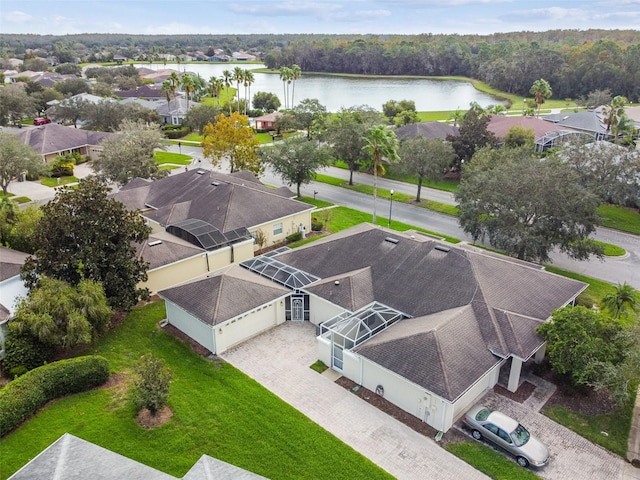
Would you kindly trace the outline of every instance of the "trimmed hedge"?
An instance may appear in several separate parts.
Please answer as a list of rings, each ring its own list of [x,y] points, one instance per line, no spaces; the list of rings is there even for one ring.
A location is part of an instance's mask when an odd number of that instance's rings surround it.
[[[0,391],[0,437],[10,432],[35,413],[42,405],[51,400],[65,395],[81,392],[100,385],[106,382],[109,376],[109,366],[107,361],[104,357],[96,356],[84,356],[51,363],[30,371],[14,380]]]

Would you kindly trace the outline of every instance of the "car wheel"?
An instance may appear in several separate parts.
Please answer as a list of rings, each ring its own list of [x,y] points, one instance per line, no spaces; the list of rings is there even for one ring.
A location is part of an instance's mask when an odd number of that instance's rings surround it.
[[[481,433],[477,430],[473,430],[472,433],[473,438],[477,440],[481,440],[482,438],[482,437]]]
[[[529,466],[529,464],[528,460],[523,457],[519,456],[517,458],[517,462],[520,466],[525,468]]]

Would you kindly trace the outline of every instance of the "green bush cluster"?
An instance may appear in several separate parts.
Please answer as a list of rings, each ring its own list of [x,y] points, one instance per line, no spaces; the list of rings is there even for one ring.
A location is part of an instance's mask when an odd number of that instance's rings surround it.
[[[84,356],[56,362],[37,368],[10,382],[7,386],[0,390],[0,436],[4,436],[34,414],[42,405],[51,400],[65,395],[81,392],[105,383],[109,376],[109,366],[106,359],[99,356]]]
[[[24,335],[12,334],[7,337],[5,344],[5,350],[6,354],[2,364],[4,374],[9,373],[12,377],[21,372],[27,371],[42,366],[53,354],[55,350],[53,346],[44,344],[33,337],[29,335]]]
[[[189,134],[191,130],[188,126],[181,125],[164,124],[162,127],[162,130],[167,138],[172,139],[176,139],[181,138]]]
[[[87,160],[80,154],[76,152],[63,155],[58,155],[50,164],[51,176],[55,178],[70,176],[73,176],[74,170],[74,166],[85,162]]]
[[[291,234],[286,237],[287,242],[294,242],[298,241],[302,239],[302,232],[296,232],[292,234]]]
[[[316,221],[312,221],[311,226],[311,230],[314,231],[322,231],[323,227],[324,226],[322,222]]]

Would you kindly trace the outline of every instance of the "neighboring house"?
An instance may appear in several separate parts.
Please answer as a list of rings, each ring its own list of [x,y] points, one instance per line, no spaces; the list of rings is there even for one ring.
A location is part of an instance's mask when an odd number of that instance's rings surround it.
[[[491,115],[487,128],[491,132],[495,135],[499,142],[502,143],[505,136],[512,127],[520,127],[532,131],[534,135],[535,147],[535,152],[543,152],[550,148],[558,146],[569,139],[577,137],[583,137],[592,138],[592,135],[567,127],[562,127],[539,118],[527,116],[517,116],[517,117],[498,115]]]
[[[231,56],[234,61],[254,61],[258,58],[254,55],[250,54],[246,52],[238,51],[240,52],[233,52]]]
[[[144,285],[153,292],[203,275],[218,269],[253,257],[254,249],[262,248],[254,242],[259,230],[266,243],[262,246],[269,246],[284,241],[287,236],[298,231],[306,232],[310,230],[312,206],[293,200],[291,191],[286,188],[273,189],[265,187],[252,173],[246,171],[226,174],[195,169],[154,181],[135,179],[112,196],[125,204],[129,210],[139,210],[152,229],[152,236],[146,244],[138,246],[138,255],[150,264],[149,279]]]
[[[173,99],[168,102],[158,102],[158,105],[156,109],[162,120],[162,123],[167,123],[175,125],[181,125],[184,121],[188,110],[200,104],[192,100],[188,102],[186,98],[181,96]]]
[[[591,135],[594,140],[610,140],[611,136],[604,119],[603,107],[599,107],[591,110],[569,113],[562,113],[547,115],[542,118],[546,121],[551,122],[561,127],[565,127]]]
[[[4,343],[8,332],[7,327],[7,322],[14,316],[18,302],[28,294],[28,289],[20,277],[20,269],[29,255],[15,250],[0,246],[0,359],[4,358]]]
[[[409,124],[405,126],[395,129],[396,136],[401,140],[422,137],[430,139],[440,139],[444,140],[448,136],[459,136],[459,128],[442,122],[431,121],[433,122],[424,122]]]
[[[120,65],[128,60],[127,57],[117,54],[113,56],[113,61]]]
[[[69,126],[65,126],[53,123],[43,125],[31,128],[24,128],[19,134],[22,142],[28,145],[43,157],[46,164],[57,156],[72,153],[78,153],[84,156],[89,156],[92,160],[96,158],[102,150],[100,143],[105,139],[114,134],[110,133],[79,129]]]
[[[166,98],[160,87],[152,86],[148,85],[145,85],[129,90],[119,90],[114,92],[114,95],[120,98],[137,98],[154,101],[162,100],[166,100]]]
[[[179,480],[172,476],[82,439],[68,433],[67,432],[8,479],[10,480],[56,479],[73,480],[97,479],[102,480]],[[181,480],[256,480],[266,478],[243,469],[203,454]]]
[[[481,395],[501,379],[510,391],[518,390],[522,365],[530,360],[541,361],[546,345],[535,329],[551,317],[553,310],[572,303],[588,285],[547,272],[540,266],[477,249],[446,244],[416,232],[397,232],[362,224],[294,250],[283,248],[227,268],[210,277],[158,292],[166,300],[167,318],[170,323],[213,352],[218,354],[254,335],[286,321],[308,321],[316,325],[319,359],[346,377],[374,392],[441,431],[449,430],[455,420]]]
[[[283,115],[281,112],[276,111],[262,116],[252,118],[251,120],[254,122],[255,129],[260,131],[263,130],[274,130],[277,119]]]

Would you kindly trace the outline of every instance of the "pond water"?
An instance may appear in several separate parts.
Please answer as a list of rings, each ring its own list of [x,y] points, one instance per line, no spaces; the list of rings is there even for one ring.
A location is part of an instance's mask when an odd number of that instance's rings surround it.
[[[420,78],[384,77],[365,78],[306,74],[304,73],[295,83],[294,105],[304,98],[315,98],[331,112],[336,112],[342,107],[348,107],[356,105],[368,105],[378,110],[382,110],[382,105],[389,100],[414,100],[417,111],[444,111],[460,109],[466,110],[471,102],[477,102],[483,107],[500,103],[492,96],[477,90],[469,83],[461,81],[421,79]],[[208,81],[211,77],[221,77],[224,70],[232,70],[237,64],[168,64],[165,68],[196,73]],[[251,94],[262,91],[276,94],[284,105],[284,91],[283,84],[278,74],[254,73],[255,81],[251,87]],[[136,67],[143,67],[158,70],[165,69],[163,64],[135,64]],[[258,64],[247,64],[240,67],[251,70],[265,67]]]

